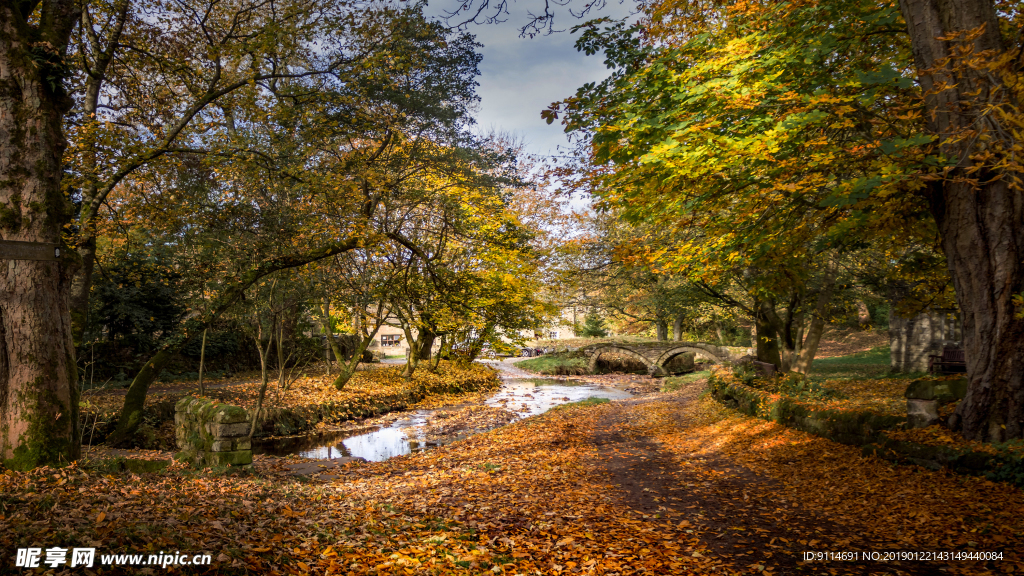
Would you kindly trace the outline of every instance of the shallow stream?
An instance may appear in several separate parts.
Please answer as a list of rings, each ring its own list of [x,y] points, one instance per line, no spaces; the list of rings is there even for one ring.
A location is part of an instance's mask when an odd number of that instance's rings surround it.
[[[440,445],[442,442],[426,441],[423,425],[438,412],[459,410],[469,405],[460,405],[436,409],[424,409],[401,413],[390,425],[321,435],[279,439],[261,443],[254,447],[254,452],[284,456],[294,454],[305,458],[330,459],[345,457],[356,457],[371,461],[381,461],[392,457],[421,451]],[[546,378],[536,378],[501,362],[488,363],[501,371],[502,387],[486,401],[486,405],[504,408],[517,414],[521,418],[540,414],[558,405],[593,398],[623,399],[632,396],[630,392],[620,388]]]

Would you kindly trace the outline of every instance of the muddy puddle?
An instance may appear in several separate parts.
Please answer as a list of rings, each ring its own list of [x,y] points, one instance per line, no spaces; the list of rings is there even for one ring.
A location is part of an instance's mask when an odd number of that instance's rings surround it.
[[[620,388],[544,378],[532,378],[508,365],[491,363],[502,372],[502,387],[481,406],[462,405],[430,410],[419,410],[390,415],[384,418],[388,423],[380,426],[351,431],[265,441],[254,446],[254,452],[280,456],[297,455],[304,458],[331,459],[346,457],[362,458],[369,461],[382,461],[392,457],[423,451],[514,420],[540,414],[558,405],[593,398],[624,399],[632,396],[629,392]],[[460,429],[461,433],[448,433],[439,438],[435,431],[446,429],[443,425],[448,417],[459,418],[467,417],[471,421]]]

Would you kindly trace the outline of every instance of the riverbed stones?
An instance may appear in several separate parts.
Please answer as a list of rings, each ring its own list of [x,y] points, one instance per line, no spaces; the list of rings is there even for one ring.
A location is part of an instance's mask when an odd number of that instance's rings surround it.
[[[175,405],[175,425],[177,444],[181,451],[176,457],[193,461],[212,466],[233,466],[250,467],[252,462],[251,441],[248,436],[250,428],[249,413],[243,408],[216,402],[210,399],[186,396]]]

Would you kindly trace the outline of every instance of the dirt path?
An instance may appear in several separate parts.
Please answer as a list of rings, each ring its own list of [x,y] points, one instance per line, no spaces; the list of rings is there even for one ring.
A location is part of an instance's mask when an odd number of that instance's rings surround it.
[[[686,528],[702,536],[709,550],[722,557],[733,558],[738,567],[766,569],[772,574],[801,574],[822,573],[823,564],[803,564],[803,553],[810,550],[886,550],[884,543],[866,541],[830,518],[806,510],[799,502],[787,501],[779,495],[777,482],[758,475],[724,455],[703,453],[684,459],[663,449],[655,440],[631,431],[630,418],[655,398],[642,398],[620,403],[621,408],[606,413],[591,436],[600,456],[594,470],[620,491],[621,504],[643,515],[646,521]],[[916,564],[841,563],[843,573],[903,574],[934,574],[935,566]],[[699,387],[695,386],[674,398],[680,405],[694,401]]]

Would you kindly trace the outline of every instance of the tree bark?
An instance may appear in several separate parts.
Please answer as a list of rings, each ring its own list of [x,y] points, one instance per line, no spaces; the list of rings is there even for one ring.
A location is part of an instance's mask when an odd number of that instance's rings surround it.
[[[658,341],[668,341],[668,322],[664,319],[660,318],[655,321],[656,331],[656,337]]]
[[[402,378],[411,379],[418,366],[421,355],[420,349],[417,340],[412,335],[412,329],[406,322],[402,322],[402,327],[408,343],[409,349],[407,361],[405,368],[402,373]]]
[[[265,349],[262,344],[261,338],[262,334],[262,329],[258,330],[254,337],[255,342],[259,353],[261,364],[261,384],[256,405],[251,415],[251,422],[248,436],[251,440],[259,424],[259,419],[269,382],[269,378],[268,365],[269,355],[274,338],[274,326],[272,323],[270,331],[270,336]],[[257,317],[256,321],[259,326],[259,318]]]
[[[201,346],[201,353],[199,370],[198,383],[199,392],[200,396],[205,396],[205,390],[203,381],[205,357],[205,350],[208,328],[203,330]]]
[[[925,94],[926,130],[937,137],[940,150],[956,164],[938,181],[930,183],[926,193],[942,238],[942,246],[950,267],[962,316],[969,385],[965,399],[959,405],[950,423],[969,439],[996,442],[1024,436],[1024,321],[1016,317],[1012,297],[1024,290],[1024,194],[1007,186],[1009,176],[988,165],[978,166],[972,156],[987,146],[989,150],[1013,149],[1012,130],[1003,125],[996,102],[1008,96],[1000,75],[985,68],[972,68],[966,61],[984,53],[999,54],[1004,48],[992,0],[899,0],[910,34],[919,82]],[[967,41],[953,35],[979,29],[981,33]],[[971,48],[965,58],[959,48]],[[1004,111],[1019,116],[1019,109]],[[966,170],[981,167],[975,174]]]
[[[432,330],[424,329],[420,335],[419,333],[420,345],[419,347],[420,351],[420,360],[425,360],[429,361],[431,358],[433,344],[437,337],[437,333]]]
[[[92,201],[99,193],[100,170],[95,141],[79,143],[86,146],[81,159],[81,169],[88,177],[82,188],[83,208],[79,216],[79,228],[76,246],[82,265],[75,275],[71,287],[71,311],[73,340],[81,344],[88,324],[90,293],[96,260],[97,246],[96,212],[92,207]],[[93,60],[89,62],[84,47],[80,55],[82,59],[78,66],[89,71],[86,81],[81,109],[83,118],[98,124],[102,120],[96,115],[100,110],[101,97],[109,66],[114,60],[129,14],[130,0],[118,0],[110,7],[112,19],[106,28],[107,40],[105,45],[94,44]],[[82,30],[88,30],[95,24],[89,11],[90,5],[86,2]]]
[[[70,221],[72,209],[61,188],[62,156],[67,145],[61,122],[73,103],[62,87],[65,70],[62,61],[71,32],[79,16],[77,2],[56,0],[41,4],[30,2],[0,4],[0,233],[4,240],[60,243],[63,226]],[[0,461],[12,469],[27,469],[46,464],[66,464],[78,458],[78,372],[72,340],[68,285],[77,260],[66,253],[60,261],[5,260],[0,278]],[[37,22],[29,23],[29,12],[38,5]]]
[[[770,363],[778,367],[782,366],[781,352],[776,332],[770,319],[769,311],[774,314],[770,303],[763,301],[756,303],[754,320],[756,337],[756,354],[759,361]]]
[[[673,325],[673,341],[677,341],[677,342],[682,340],[682,326],[684,319],[684,314],[678,314],[675,319]]]

